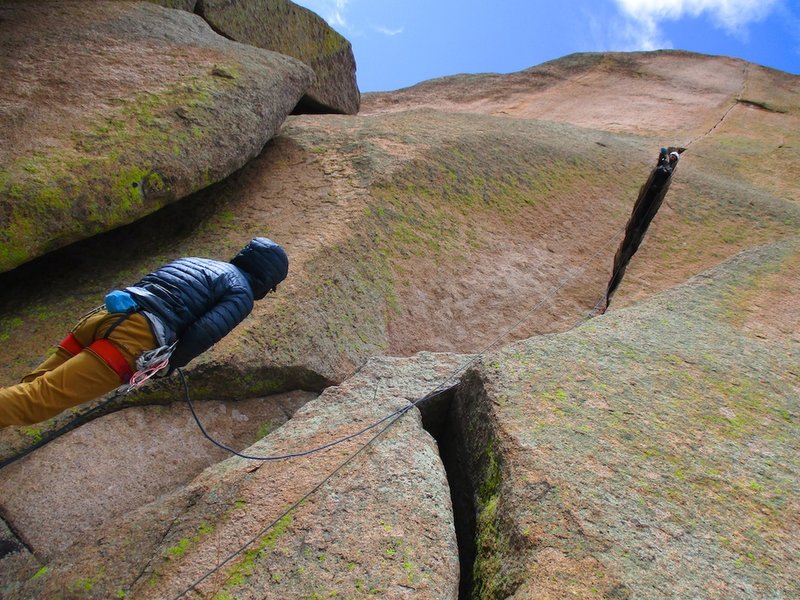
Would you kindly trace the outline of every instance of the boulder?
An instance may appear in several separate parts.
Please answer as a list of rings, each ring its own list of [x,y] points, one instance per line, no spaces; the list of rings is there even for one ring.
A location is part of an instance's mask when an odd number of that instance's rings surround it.
[[[233,40],[291,56],[302,61],[314,70],[317,78],[298,107],[297,112],[356,114],[359,110],[360,96],[356,80],[356,65],[350,42],[333,29],[315,13],[288,0],[198,0],[196,10],[216,31]]]
[[[0,50],[3,56],[0,129],[0,270],[7,270],[51,250],[135,220],[229,175],[257,155],[302,97],[314,76],[308,67],[293,58],[231,42],[217,35],[198,16],[144,2],[38,2],[4,3]]]
[[[197,0],[146,0],[146,1],[163,6],[167,8],[182,10],[190,12],[194,12]]]
[[[419,412],[412,408],[389,427],[390,420],[360,436],[321,452],[288,460],[260,462],[233,457],[207,469],[185,487],[117,517],[105,526],[89,530],[67,549],[53,548],[47,570],[33,580],[34,572],[16,572],[19,597],[53,597],[65,591],[86,598],[172,598],[194,589],[203,597],[292,598],[327,597],[360,597],[457,598],[458,556],[448,484],[433,438],[423,429]],[[422,354],[408,359],[374,359],[343,386],[331,388],[298,410],[289,421],[246,450],[252,455],[280,455],[314,448],[353,433],[397,411],[447,382],[465,358],[455,355]],[[77,467],[64,463],[65,473]]]

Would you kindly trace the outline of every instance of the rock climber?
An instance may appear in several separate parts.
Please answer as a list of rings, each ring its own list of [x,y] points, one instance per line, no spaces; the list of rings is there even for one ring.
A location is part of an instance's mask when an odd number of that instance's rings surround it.
[[[157,349],[169,349],[168,372],[183,366],[224,337],[250,313],[256,300],[262,299],[287,277],[289,260],[282,247],[267,238],[259,237],[252,240],[229,262],[193,257],[178,259],[147,275],[133,286],[111,292],[106,296],[104,305],[88,313],[59,344],[55,352],[18,384],[0,390],[0,427],[33,424],[49,418],[67,409],[103,395],[128,382],[137,368],[137,359]]]
[[[659,157],[657,168],[669,174],[671,174],[680,158],[680,153],[677,151],[669,151],[669,148],[661,147]]]
[[[685,148],[677,147],[661,147],[656,166],[652,170],[647,180],[640,190],[629,220],[626,226],[625,235],[615,255],[612,273],[604,297],[596,307],[600,315],[606,311],[617,288],[621,282],[628,264],[637,251],[652,220],[659,209],[670,186],[671,180],[681,155]]]

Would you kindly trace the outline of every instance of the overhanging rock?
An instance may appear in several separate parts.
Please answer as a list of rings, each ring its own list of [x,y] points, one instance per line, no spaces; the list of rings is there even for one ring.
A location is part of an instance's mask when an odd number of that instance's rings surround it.
[[[196,9],[216,31],[234,40],[297,58],[312,68],[316,75],[316,80],[299,106],[300,112],[331,112],[355,115],[359,111],[360,95],[356,80],[356,66],[350,42],[340,35],[316,14],[287,0],[198,0]]]
[[[146,3],[99,2],[95,3],[40,2],[4,4],[0,48],[3,57],[0,132],[0,271],[8,270],[48,251],[135,220],[227,176],[259,153],[306,91],[314,76],[309,67],[290,57],[232,42],[215,34],[198,16]]]

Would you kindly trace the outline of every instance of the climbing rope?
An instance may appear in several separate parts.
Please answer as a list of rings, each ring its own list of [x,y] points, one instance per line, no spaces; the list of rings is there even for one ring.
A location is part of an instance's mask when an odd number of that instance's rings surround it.
[[[697,141],[703,139],[712,133],[725,119],[732,110],[740,103],[746,89],[747,78],[749,70],[749,63],[744,64],[742,74],[742,83],[739,91],[732,104],[724,112],[720,118],[716,121],[714,125],[705,132],[692,139],[686,144],[685,148],[687,148]]]
[[[232,454],[248,460],[267,461],[281,460],[305,456],[327,449],[360,436],[392,418],[401,415],[420,403],[427,400],[429,396],[424,397],[402,409],[389,414],[379,420],[356,432],[329,443],[312,449],[283,455],[258,457],[241,453],[218,441],[209,434],[198,417],[188,392],[188,387],[183,373],[179,370],[185,397],[193,417],[202,433],[211,443]],[[168,365],[168,354],[162,362],[153,364],[145,369],[141,369],[134,374],[130,383],[119,390],[113,395],[82,415],[58,429],[48,434],[36,443],[17,454],[0,463],[0,470],[13,463],[60,436],[85,423],[92,416],[121,395],[139,387]],[[529,319],[532,314],[556,295],[568,283],[574,278],[567,277],[521,319],[509,329],[502,333],[479,353],[476,357],[454,373],[453,377],[467,368],[484,353]],[[709,130],[689,141],[685,148],[711,134],[739,102],[745,90],[748,66],[744,66],[742,86],[734,102]],[[584,265],[582,269],[613,241],[625,227],[612,236]],[[581,321],[596,313],[605,298],[604,294]],[[103,307],[102,305],[89,312],[84,319]],[[431,395],[443,390],[436,389]]]
[[[181,369],[177,369],[184,390],[184,397],[195,421],[203,435],[214,445],[234,455],[244,459],[258,461],[275,461],[292,459],[310,455],[330,448],[360,436],[390,419],[406,412],[416,405],[411,404],[391,413],[358,431],[320,446],[305,450],[281,455],[263,456],[256,456],[242,453],[218,441],[208,433],[198,416],[190,396],[186,379]],[[377,396],[377,387],[375,393]]]
[[[582,264],[575,272],[565,277],[515,323],[497,336],[478,353],[452,372],[430,392],[399,410],[393,412],[358,432],[311,450],[284,455],[287,458],[306,455],[326,449],[354,438],[384,423],[382,428],[317,484],[278,516],[207,572],[174,597],[173,600],[177,600],[183,597],[245,551],[274,527],[370,447],[406,413],[430,399],[452,388],[448,383],[478,361],[493,347],[515,330],[530,319],[532,315],[549,302],[567,285],[583,274],[590,264],[615,241],[624,230],[624,227],[619,229]],[[257,460],[280,460],[281,456],[265,457],[242,457]],[[201,429],[213,443],[238,455],[243,456],[210,438],[201,425]],[[589,310],[576,321],[576,325],[590,317],[594,310]],[[184,387],[184,391],[191,408],[191,402],[188,396],[188,388]],[[195,414],[195,420],[200,424]]]
[[[243,459],[259,461],[275,461],[307,456],[330,448],[358,437],[385,423],[381,429],[330,473],[278,516],[219,563],[177,595],[175,600],[183,597],[238,556],[309,498],[364,452],[405,414],[425,401],[449,389],[446,384],[479,360],[494,346],[524,323],[528,321],[534,313],[553,298],[569,283],[582,274],[591,262],[624,231],[624,227],[615,232],[579,269],[576,274],[566,277],[541,300],[513,325],[494,339],[480,352],[458,368],[432,391],[418,399],[351,434],[311,449],[281,455],[265,456],[254,456],[239,452],[219,442],[209,435],[199,418],[191,400],[185,376],[181,369],[177,369],[187,403],[194,419],[204,436],[214,445]],[[76,427],[102,408],[130,389],[125,389],[116,393],[83,415],[58,430],[52,435],[0,464],[1,469],[32,452],[54,438]],[[746,86],[747,65],[745,65],[742,87],[735,101],[709,130],[686,143],[686,149],[695,142],[711,134],[722,122],[740,100]],[[605,297],[605,292],[592,309],[578,319],[575,325],[591,317]],[[165,365],[161,365],[137,383],[137,387],[158,371]]]
[[[226,557],[213,568],[207,572],[185,589],[175,596],[172,600],[178,600],[194,589],[204,581],[216,573],[223,567],[245,551],[250,546],[263,536],[306,501],[365,451],[407,411],[403,411],[381,429],[370,439],[307,492],[287,508],[281,514]]]
[[[210,435],[202,423],[191,400],[187,383],[182,370],[178,369],[184,393],[184,397],[193,417],[201,432],[212,444],[234,455],[244,459],[258,461],[273,461],[286,460],[310,455],[330,448],[358,437],[386,422],[394,417],[398,417],[450,388],[447,384],[471,366],[492,348],[523,324],[529,320],[534,313],[551,300],[568,284],[584,272],[590,263],[614,241],[624,229],[624,227],[614,233],[609,240],[584,262],[575,274],[566,277],[521,318],[514,324],[496,337],[477,354],[456,369],[435,388],[420,398],[355,432],[314,448],[280,455],[258,456],[242,453],[220,442]]]

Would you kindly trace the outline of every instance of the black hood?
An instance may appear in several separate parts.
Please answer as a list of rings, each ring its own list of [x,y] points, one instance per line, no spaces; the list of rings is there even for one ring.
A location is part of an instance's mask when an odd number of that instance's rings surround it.
[[[253,291],[254,299],[259,300],[285,279],[288,273],[288,258],[283,248],[271,240],[263,237],[258,237],[249,242],[230,262],[246,275]]]

